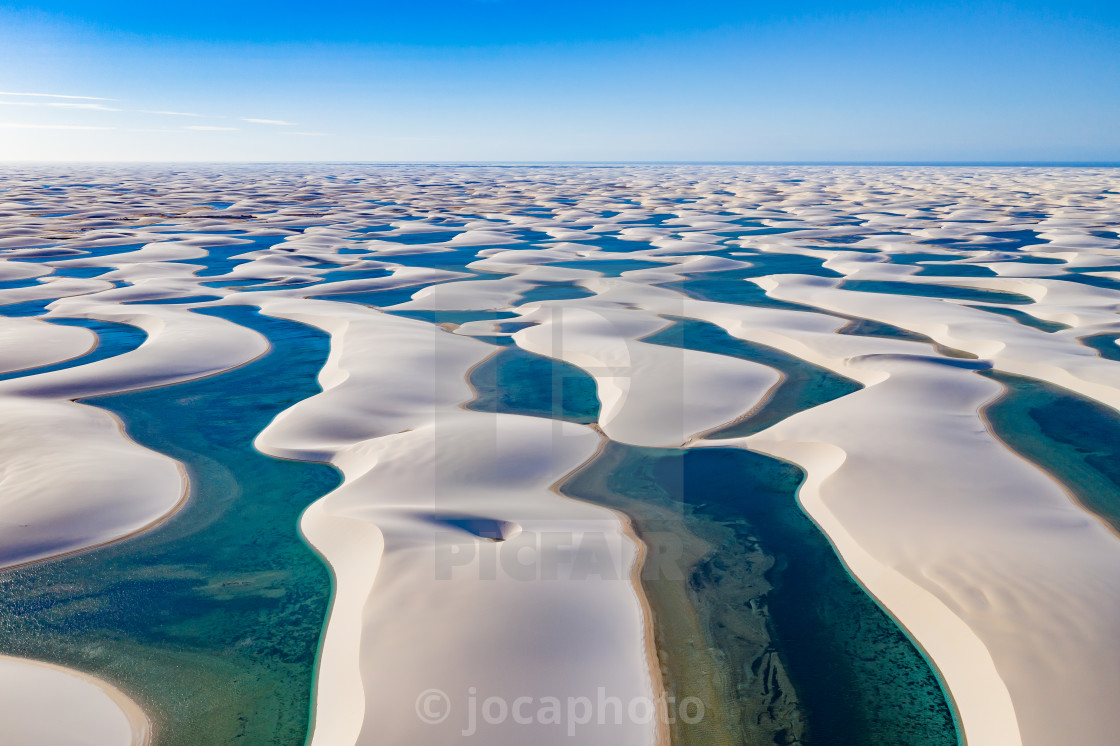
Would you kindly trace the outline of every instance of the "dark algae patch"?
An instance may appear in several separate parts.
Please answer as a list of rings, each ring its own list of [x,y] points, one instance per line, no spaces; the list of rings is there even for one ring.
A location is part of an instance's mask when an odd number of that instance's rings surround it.
[[[266,334],[273,349],[260,359],[223,374],[180,384],[86,400],[119,416],[133,440],[184,462],[191,480],[191,494],[181,510],[157,528],[103,548],[0,573],[0,649],[3,653],[59,663],[105,678],[135,698],[154,720],[154,746],[301,746],[307,737],[315,659],[332,585],[326,568],[299,537],[297,519],[306,506],[337,485],[339,477],[332,467],[269,458],[252,449],[252,440],[278,412],[319,391],[314,378],[327,356],[327,336],[309,327],[264,317],[244,306],[210,311]]]

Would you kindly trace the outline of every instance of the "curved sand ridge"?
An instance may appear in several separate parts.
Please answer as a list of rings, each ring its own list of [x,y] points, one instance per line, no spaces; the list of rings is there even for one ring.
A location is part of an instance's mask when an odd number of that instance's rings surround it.
[[[624,702],[655,697],[642,639],[642,610],[630,579],[638,548],[612,512],[562,498],[548,488],[594,454],[600,438],[588,428],[536,418],[470,412],[457,406],[472,397],[465,381],[467,370],[490,354],[490,347],[424,323],[322,301],[262,303],[265,313],[318,326],[332,335],[332,354],[320,377],[324,392],[286,411],[257,439],[259,449],[278,456],[331,461],[345,473],[344,485],[309,508],[301,522],[302,531],[335,569],[336,591],[322,652],[313,744],[368,743],[385,738],[396,743],[456,743],[470,727],[464,711],[470,696],[566,700],[595,694],[601,689]],[[654,741],[655,724],[621,724],[581,731],[581,743],[644,744]],[[419,695],[432,689],[447,693],[454,716],[434,725],[409,716]],[[591,576],[563,556],[591,546],[607,551],[609,572]],[[488,743],[519,744],[526,736],[524,724],[509,722],[480,732]],[[535,737],[558,743],[569,737],[562,728],[539,726]],[[499,532],[476,528],[501,524],[516,529]],[[544,557],[551,541],[556,558]]]
[[[0,700],[0,722],[4,723],[4,741],[13,744],[34,744],[38,746],[146,746],[150,741],[151,727],[147,718],[137,705],[121,692],[105,682],[69,669],[0,655],[0,688],[5,694]]]
[[[0,401],[25,435],[5,442],[4,546],[24,562],[121,537],[173,510],[182,485],[172,461],[128,442],[106,414],[68,400],[217,373],[260,355],[267,343],[248,329],[188,310],[206,295],[320,328],[332,335],[331,356],[320,377],[324,391],[281,414],[257,441],[260,449],[287,458],[329,461],[344,471],[345,484],[307,510],[301,528],[334,570],[337,587],[320,663],[314,743],[457,742],[466,696],[593,696],[600,686],[621,697],[654,697],[660,686],[646,656],[646,617],[630,576],[640,549],[612,512],[561,498],[549,488],[595,453],[601,437],[590,428],[544,419],[466,411],[466,374],[494,349],[469,337],[508,337],[524,349],[575,364],[596,378],[606,437],[639,445],[741,445],[793,461],[808,472],[799,498],[853,573],[922,645],[946,680],[970,743],[1108,742],[1118,723],[1106,695],[1120,684],[1110,636],[1120,609],[1114,584],[1120,541],[1051,480],[990,435],[979,412],[1001,389],[976,373],[987,366],[1056,383],[1117,409],[1120,402],[1113,365],[1079,339],[1117,332],[1120,201],[1101,170],[719,167],[547,168],[511,181],[511,169],[328,167],[178,171],[88,169],[82,181],[140,187],[125,206],[97,186],[35,191],[52,170],[10,169],[0,215],[0,312],[54,299],[49,314],[133,324],[150,336],[132,353],[0,383]],[[759,363],[642,342],[669,323],[668,316],[700,319],[859,381],[865,389],[798,414],[741,441],[696,439],[764,402],[780,376]],[[10,317],[0,333],[21,347],[2,362],[11,370],[61,362],[89,349],[89,333]],[[982,358],[954,362],[926,343],[838,332],[853,318],[870,319]],[[448,692],[455,715],[435,727],[412,716],[416,694],[430,688]],[[661,729],[634,725],[580,730],[581,741],[650,743]],[[569,540],[560,569],[516,561],[557,533]],[[608,579],[574,572],[604,543],[615,571]],[[573,284],[594,295],[519,303],[525,294]],[[939,287],[1022,294],[1030,303],[996,295],[936,299]],[[432,311],[456,319],[444,328],[393,314]],[[524,743],[524,729],[494,727],[486,742]],[[1002,305],[1059,329],[1045,332],[1018,318],[981,309]],[[844,281],[902,284],[901,292],[844,287]],[[497,322],[453,315],[464,311],[514,314]],[[90,484],[120,485],[127,473],[136,490],[93,490]],[[145,191],[156,172],[166,189]]]
[[[267,341],[252,331],[220,319],[164,306],[127,306],[98,302],[97,295],[61,300],[51,306],[61,316],[132,324],[146,331],[149,337],[136,350],[86,364],[0,382],[0,406],[8,423],[1,436],[5,458],[3,501],[5,521],[0,526],[0,567],[16,565],[103,544],[151,526],[172,512],[185,496],[186,478],[173,460],[132,443],[114,417],[101,409],[75,403],[76,399],[169,384],[221,372],[256,357],[267,349]],[[4,319],[10,332],[22,331],[21,345],[38,348],[38,320]]]
[[[516,333],[513,340],[524,349],[571,363],[589,372],[595,380],[602,407],[599,423],[606,437],[623,443],[652,446],[672,446],[682,444],[695,435],[731,421],[756,407],[781,377],[772,368],[729,357],[644,343],[638,340],[667,326],[667,322],[652,314],[588,304],[569,307],[542,306],[522,316],[539,323]]]
[[[94,294],[69,299],[71,284],[62,280],[44,285],[38,297],[60,297],[46,317],[84,318],[134,325],[148,334],[143,344],[130,352],[84,364],[80,356],[96,345],[96,335],[80,327],[54,325],[40,319],[4,317],[2,333],[11,347],[2,366],[8,371],[21,370],[30,375],[0,381],[0,406],[6,424],[0,436],[3,488],[0,499],[0,568],[22,565],[116,541],[156,525],[174,511],[186,497],[186,475],[174,460],[138,445],[126,436],[118,419],[102,409],[77,403],[75,399],[169,384],[221,372],[263,353],[268,343],[256,333],[222,320],[162,306],[128,307],[104,298],[107,282],[85,283]],[[0,657],[6,736],[18,743],[56,744],[147,744],[152,730],[146,716],[129,697],[102,680],[43,662]],[[72,360],[73,366],[36,374],[33,369]],[[127,266],[116,257],[114,266]]]

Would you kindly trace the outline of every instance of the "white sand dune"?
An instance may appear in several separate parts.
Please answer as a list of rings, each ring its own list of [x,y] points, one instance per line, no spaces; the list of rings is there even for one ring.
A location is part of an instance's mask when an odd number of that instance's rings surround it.
[[[38,285],[0,289],[0,307],[15,304],[51,300],[112,289],[114,285],[105,281],[68,278],[56,278],[46,277]]]
[[[9,282],[21,280],[28,280],[49,274],[50,270],[31,263],[12,261],[6,261],[0,264],[0,282]]]
[[[59,260],[52,263],[56,267],[64,268],[71,267],[113,267],[144,262],[163,262],[190,259],[197,259],[207,255],[205,249],[190,242],[168,242],[151,243],[135,251],[99,256]]]
[[[0,374],[30,369],[62,362],[83,355],[94,347],[98,341],[95,334],[83,328],[50,324],[31,318],[10,317],[0,319]]]
[[[89,364],[12,380],[0,382],[0,396],[12,395],[76,399],[175,383],[221,372],[245,363],[268,351],[268,341],[256,332],[223,319],[166,306],[152,305],[122,306],[75,299],[56,306],[55,310],[61,315],[135,325],[148,334],[147,339],[135,350]]]
[[[471,698],[594,698],[601,689],[625,702],[656,697],[646,654],[643,612],[631,578],[638,549],[614,513],[557,496],[549,487],[589,458],[599,446],[599,437],[588,428],[536,418],[468,412],[457,406],[472,397],[465,381],[467,370],[491,353],[489,346],[416,321],[323,301],[266,303],[267,313],[316,325],[332,334],[332,354],[319,379],[325,391],[282,413],[257,439],[258,448],[280,456],[329,461],[344,471],[344,485],[307,509],[300,526],[335,571],[336,592],[322,653],[313,744],[360,743],[459,743],[468,729]],[[487,744],[569,743],[566,725],[507,723],[481,726]],[[654,741],[655,724],[630,722],[579,731],[582,743],[645,744]],[[418,696],[430,689],[446,693],[453,715],[437,725],[411,716]],[[594,550],[603,550],[599,565],[581,569]]]
[[[174,460],[132,443],[115,417],[98,408],[72,403],[76,399],[169,384],[221,372],[256,357],[267,349],[267,340],[254,332],[225,320],[164,306],[128,306],[83,299],[61,300],[53,307],[59,315],[132,324],[147,332],[147,339],[134,351],[96,361],[0,382],[0,404],[6,425],[0,433],[4,488],[0,496],[0,567],[22,564],[119,540],[158,523],[182,504],[186,491],[186,477]],[[69,359],[89,349],[94,337],[87,329],[50,324],[36,319],[5,319],[5,329],[20,367]]]
[[[927,335],[937,342],[972,353],[991,361],[997,369],[1041,379],[1072,390],[1120,410],[1120,379],[1116,375],[1114,362],[1100,358],[1093,350],[1079,343],[1077,326],[1069,332],[1047,333],[999,315],[938,299],[846,291],[835,288],[835,281],[828,278],[782,276],[765,278],[759,282],[775,297],[863,318],[869,318]],[[1069,284],[1051,280],[1057,286],[1058,303],[1050,303],[1045,296],[1029,307],[1042,320],[1065,319],[1080,326],[1083,319],[1091,324],[1099,318],[1093,313],[1080,313],[1079,301],[1094,310],[1103,302],[1120,308],[1120,292],[1091,287],[1068,298]]]
[[[650,314],[602,307],[542,306],[523,317],[538,323],[512,335],[518,345],[533,352],[560,359],[581,368],[594,377],[602,407],[599,423],[604,433],[614,441],[647,446],[674,446],[682,444],[696,434],[730,422],[758,406],[781,376],[772,368],[725,356],[646,343],[637,340],[668,325],[666,321]]]
[[[175,509],[185,495],[186,478],[174,460],[141,447],[127,438],[116,419],[101,409],[53,399],[0,396],[0,408],[5,426],[0,432],[0,450],[3,454],[3,489],[0,493],[0,569],[94,546],[125,537],[157,522]]]
[[[151,727],[143,711],[127,696],[104,681],[67,669],[24,659],[0,656],[0,690],[5,693],[0,699],[0,723],[4,724],[4,742],[13,746],[145,746],[150,742]]]

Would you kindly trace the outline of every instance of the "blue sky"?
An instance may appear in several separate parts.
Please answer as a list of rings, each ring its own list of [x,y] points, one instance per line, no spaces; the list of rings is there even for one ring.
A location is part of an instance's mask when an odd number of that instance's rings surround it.
[[[511,2],[504,0],[413,2],[140,2],[41,0],[0,6],[0,160],[706,160],[722,161],[1005,160],[1120,161],[1120,2],[796,2]]]

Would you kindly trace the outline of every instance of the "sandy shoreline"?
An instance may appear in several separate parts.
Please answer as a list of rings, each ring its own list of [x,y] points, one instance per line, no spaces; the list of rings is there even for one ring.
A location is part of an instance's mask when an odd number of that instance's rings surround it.
[[[658,516],[655,508],[633,501],[605,500],[606,495],[582,490],[577,498],[605,505],[615,512],[627,533],[641,547],[632,574],[635,591],[641,602],[645,621],[645,638],[650,671],[655,672],[661,701],[671,692],[677,703],[687,696],[698,697],[705,707],[704,737],[714,744],[734,743],[735,735],[725,711],[730,695],[726,690],[726,677],[714,676],[719,664],[705,650],[697,649],[697,642],[706,638],[691,601],[685,595],[680,583],[662,583],[656,586],[647,585],[642,576],[651,555],[651,537],[643,535],[636,525]],[[684,723],[675,718],[672,725],[665,724],[658,743],[686,743]],[[572,488],[578,480],[592,479],[600,473],[592,470],[598,454],[564,479],[559,486]],[[595,486],[604,489],[601,476]],[[625,501],[625,508],[613,507]],[[698,558],[704,551],[692,553]],[[692,541],[702,543],[698,536]]]

